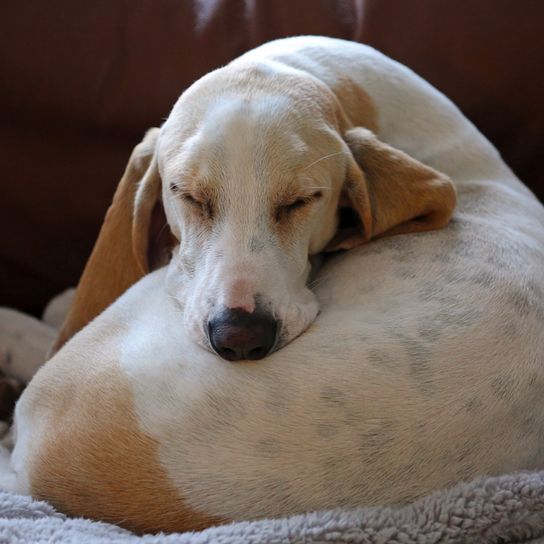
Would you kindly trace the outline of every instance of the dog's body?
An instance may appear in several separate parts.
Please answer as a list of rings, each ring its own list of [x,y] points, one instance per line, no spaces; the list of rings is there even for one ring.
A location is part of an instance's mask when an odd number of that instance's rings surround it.
[[[459,210],[450,226],[437,232],[379,240],[330,258],[319,273],[313,290],[322,312],[304,334],[261,362],[229,364],[195,342],[193,332],[184,326],[179,302],[171,293],[172,264],[142,279],[67,344],[37,374],[16,408],[16,443],[12,458],[14,489],[47,499],[66,512],[113,521],[140,531],[197,529],[219,521],[283,515],[339,506],[400,502],[477,475],[540,467],[544,464],[543,339],[544,211],[505,165],[495,150],[445,97],[405,68],[365,46],[330,39],[309,37],[277,41],[253,51],[231,64],[268,61],[275,70],[303,69],[329,87],[339,100],[352,125],[374,123],[381,139],[453,178],[458,192]],[[363,96],[369,97],[378,118],[370,121],[368,109],[358,107]]]

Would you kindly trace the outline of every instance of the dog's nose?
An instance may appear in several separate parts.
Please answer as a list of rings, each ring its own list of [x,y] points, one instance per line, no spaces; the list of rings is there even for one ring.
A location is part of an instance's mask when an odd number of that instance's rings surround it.
[[[230,361],[262,359],[269,353],[275,342],[277,330],[277,322],[271,315],[258,311],[251,313],[238,309],[227,309],[209,321],[208,326],[209,337],[211,345],[218,355],[225,359]]]

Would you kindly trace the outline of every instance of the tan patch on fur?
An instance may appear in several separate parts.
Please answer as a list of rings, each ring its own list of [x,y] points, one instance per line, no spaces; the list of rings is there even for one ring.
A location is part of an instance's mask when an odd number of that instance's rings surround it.
[[[318,106],[322,115],[341,132],[355,125],[364,127],[376,132],[378,128],[378,118],[377,111],[369,94],[348,77],[340,79],[340,85],[332,89],[322,81],[302,69],[298,72],[280,72],[266,78],[269,68],[263,69],[268,63],[257,63],[253,61],[243,65],[238,64],[226,67],[221,74],[217,74],[223,92],[229,90],[238,91],[241,96],[245,93],[256,96],[260,93],[290,97],[295,103],[300,105],[300,111],[304,111],[305,102]]]
[[[354,159],[350,166],[343,197],[359,216],[363,228],[344,233],[339,232],[328,246],[328,250],[349,249],[378,236],[428,231],[444,227],[449,222],[456,204],[456,191],[453,182],[444,174],[416,160],[405,153],[382,142],[371,132],[361,127],[357,127],[347,132],[345,137]]]
[[[336,85],[334,91],[337,98],[343,109],[344,114],[349,120],[352,126],[358,126],[366,128],[375,133],[379,131],[379,122],[377,110],[369,94],[351,79],[347,77],[338,77],[338,85]]]
[[[306,220],[310,214],[309,206],[297,210],[288,217],[281,217],[279,221],[274,221],[273,225],[279,241],[284,248],[289,246],[293,241],[297,234],[298,223]]]
[[[49,425],[52,431],[32,448],[37,452],[29,461],[31,493],[34,497],[48,501],[61,511],[73,516],[81,516],[113,523],[139,533],[171,532],[203,529],[221,522],[191,509],[170,483],[163,468],[158,463],[158,443],[140,430],[133,409],[132,396],[128,385],[118,369],[112,368],[77,371],[73,366],[68,373],[53,361],[54,371],[48,375],[44,383],[42,375],[37,376],[41,384],[33,388],[40,404],[48,404],[52,412]],[[69,362],[70,357],[62,357],[61,366]]]

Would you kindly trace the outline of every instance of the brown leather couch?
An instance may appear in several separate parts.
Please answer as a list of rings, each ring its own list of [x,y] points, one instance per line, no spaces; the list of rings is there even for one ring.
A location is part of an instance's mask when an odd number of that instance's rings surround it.
[[[49,298],[67,286],[76,284],[129,153],[148,127],[161,124],[178,95],[197,78],[251,48],[270,39],[297,34],[322,34],[369,43],[409,66],[451,97],[497,147],[518,176],[544,200],[544,172],[540,165],[544,135],[544,3],[539,0],[473,0],[465,2],[450,0],[59,0],[5,0],[0,19],[0,155],[1,160],[0,201],[0,303],[38,314]]]

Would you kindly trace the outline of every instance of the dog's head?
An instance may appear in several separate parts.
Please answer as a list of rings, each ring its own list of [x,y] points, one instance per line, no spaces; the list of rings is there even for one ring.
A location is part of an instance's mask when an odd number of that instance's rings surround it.
[[[442,227],[448,222],[455,204],[455,189],[447,177],[382,142],[367,128],[351,127],[337,97],[322,83],[300,72],[253,64],[244,70],[227,68],[208,74],[182,95],[162,129],[149,132],[132,156],[79,287],[76,301],[59,339],[60,344],[83,325],[77,305],[87,304],[85,322],[148,271],[168,261],[168,291],[180,303],[181,327],[188,329],[196,341],[228,360],[259,359],[295,338],[311,324],[318,312],[318,304],[308,285],[310,257],[325,250],[348,249],[379,235],[422,231]],[[370,100],[366,100],[368,127],[376,128]],[[172,253],[167,257],[164,250],[168,245]]]

